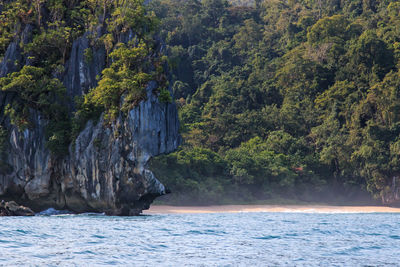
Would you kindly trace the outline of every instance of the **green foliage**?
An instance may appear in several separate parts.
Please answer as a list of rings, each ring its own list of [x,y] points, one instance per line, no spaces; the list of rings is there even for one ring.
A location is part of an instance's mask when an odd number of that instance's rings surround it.
[[[311,27],[307,35],[308,42],[312,45],[318,45],[322,43],[335,42],[342,42],[347,39],[347,28],[349,23],[346,18],[342,15],[335,15],[331,17],[326,17],[319,20]]]
[[[159,156],[150,162],[151,168],[155,170],[156,177],[163,177],[169,188],[174,193],[171,198],[172,203],[182,203],[183,200],[188,204],[220,203],[224,200],[223,196],[230,186],[228,177],[224,174],[227,163],[218,154],[207,149],[197,148],[192,149],[186,149],[175,152],[168,155]]]
[[[4,1],[0,2],[1,9],[0,16],[0,60],[5,52],[9,43],[12,41],[15,33],[19,33],[21,30],[21,23],[27,24],[32,22],[30,5],[29,1],[22,0],[12,1],[13,2]]]
[[[263,186],[268,185],[272,183],[276,183],[280,186],[285,187],[293,187],[296,174],[291,169],[289,158],[285,155],[276,153],[269,148],[259,137],[256,137],[245,143],[242,143],[240,147],[236,149],[227,152],[226,159],[232,165],[231,169],[231,173],[233,176],[233,180],[240,184],[255,184]]]
[[[105,119],[108,121],[114,120],[118,115],[121,110],[125,112],[129,111],[132,107],[136,105],[142,100],[146,98],[146,93],[145,88],[148,82],[152,79],[152,75],[144,72],[147,64],[149,49],[146,44],[140,43],[138,46],[121,44],[109,55],[113,59],[113,63],[102,71],[102,77],[97,87],[92,89],[89,93],[84,96],[84,100],[80,108],[79,116],[88,117],[94,117],[86,112],[98,114],[104,110],[105,112]],[[120,106],[120,100],[123,95],[125,101]]]
[[[91,48],[87,48],[86,50],[85,48],[84,54],[85,62],[88,64],[92,63],[93,59],[93,52]]]
[[[160,91],[158,98],[160,102],[165,103],[171,103],[172,101],[172,97],[168,89],[164,88]]]
[[[46,146],[56,155],[62,156],[67,153],[69,144],[79,133],[89,119],[97,120],[103,111],[106,121],[114,120],[120,111],[126,112],[146,97],[145,87],[150,80],[156,80],[161,88],[167,85],[163,67],[159,68],[162,61],[160,54],[153,50],[155,45],[153,35],[157,25],[157,20],[154,15],[146,11],[141,0],[116,1],[102,0],[68,1],[54,0],[48,1],[38,0],[32,1],[19,0],[15,1],[1,1],[0,6],[0,59],[11,41],[18,41],[22,55],[27,64],[23,68],[0,79],[0,89],[13,95],[10,102],[4,108],[4,113],[12,124],[16,125],[21,131],[36,126],[35,114],[40,113],[41,117],[47,120],[45,132]],[[60,80],[63,76],[66,62],[69,58],[73,42],[85,32],[91,46],[84,51],[85,64],[91,64],[93,60],[93,49],[97,49],[104,45],[109,59],[96,88],[92,88],[89,93],[76,99],[76,112],[71,120],[71,106],[67,102],[65,89]],[[162,91],[161,99],[171,102],[172,98]],[[23,28],[32,31],[22,33]],[[154,68],[158,69],[156,74],[152,72]],[[131,41],[127,41],[128,34]]]
[[[5,110],[5,115],[9,116],[12,124],[16,125],[21,131],[34,126],[32,119],[30,115],[32,109],[40,111],[44,118],[49,121],[46,130],[46,139],[48,148],[57,155],[66,154],[68,145],[70,141],[69,132],[69,121],[67,111],[64,103],[65,88],[58,79],[49,77],[42,68],[30,66],[24,66],[21,71],[12,73],[6,77],[0,78],[0,87],[3,92],[10,92],[15,93],[16,97],[12,103],[8,104]]]
[[[108,20],[108,25],[109,31],[119,35],[122,33],[125,33],[131,30],[142,37],[147,34],[155,30],[157,23],[154,16],[145,13],[145,9],[143,4],[144,0],[127,0],[123,1],[115,1],[113,4],[114,8],[111,14],[111,19]]]
[[[357,73],[357,77],[368,79],[365,75],[369,75],[370,79],[377,79],[381,80],[394,66],[394,57],[393,52],[384,41],[379,38],[374,31],[367,30],[359,37],[355,44],[352,45],[349,50],[348,55],[350,59],[349,62],[349,68],[353,71],[350,73]]]
[[[69,143],[82,129],[89,119],[97,120],[102,112],[107,123],[123,115],[147,97],[146,87],[150,81],[156,81],[157,86],[152,93],[156,94],[161,102],[172,102],[168,87],[178,99],[179,115],[184,143],[178,152],[155,159],[152,163],[158,174],[172,190],[181,194],[183,200],[198,203],[213,203],[228,193],[238,200],[296,195],[305,199],[336,192],[345,195],[352,188],[367,189],[375,198],[387,195],[394,177],[400,174],[399,156],[400,146],[399,85],[400,51],[400,4],[397,0],[377,1],[313,1],[309,0],[243,1],[207,0],[202,1],[154,0],[149,2],[146,10],[142,0],[28,1],[1,1],[0,26],[0,59],[11,41],[17,41],[30,65],[0,79],[0,89],[16,95],[3,110],[11,122],[22,130],[34,126],[29,114],[38,110],[48,121],[46,132],[47,147],[57,154],[65,153]],[[91,47],[85,51],[86,64],[91,64],[94,49],[103,47],[107,55],[107,61],[97,86],[76,100],[76,111],[72,120],[65,104],[65,90],[57,77],[61,77],[73,43],[86,31]],[[163,58],[155,47],[154,34],[166,43],[168,58]],[[31,40],[21,40],[22,31],[28,23],[34,31]],[[170,87],[165,71],[168,66],[173,82]]]
[[[79,32],[72,28],[65,25],[65,22],[62,21],[49,24],[47,29],[34,37],[32,42],[25,46],[25,52],[30,55],[32,61],[41,66],[46,67],[55,68],[59,64],[64,64],[66,60],[67,56],[69,50],[72,45],[73,40]]]
[[[226,186],[224,191],[235,195],[242,191],[256,198],[272,197],[276,194],[293,196],[293,187],[303,199],[311,198],[307,192],[320,192],[324,196],[336,193],[345,195],[355,187],[362,191],[366,189],[374,196],[385,196],[394,176],[399,175],[398,157],[399,141],[398,90],[400,59],[400,6],[398,1],[310,1],[306,0],[241,2],[235,1],[233,6],[224,0],[202,1],[163,0],[150,2],[150,7],[161,20],[160,35],[165,38],[170,57],[170,67],[174,78],[173,91],[178,98],[179,114],[184,142],[182,151],[197,151],[187,155],[194,158],[198,156],[200,148],[213,151],[225,160],[225,172],[213,175],[213,184]],[[166,185],[189,182],[187,186],[193,192],[209,185],[210,174],[202,174],[203,180],[193,179],[198,174],[185,172],[195,164],[189,160],[178,165],[172,162],[168,169],[174,175],[167,175]]]

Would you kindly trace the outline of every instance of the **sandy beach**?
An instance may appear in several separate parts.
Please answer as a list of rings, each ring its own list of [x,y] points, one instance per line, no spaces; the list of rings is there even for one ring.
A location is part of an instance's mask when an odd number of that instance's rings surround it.
[[[396,208],[380,206],[341,206],[319,205],[231,205],[209,206],[178,206],[158,205],[154,205],[148,210],[143,211],[143,214],[172,214],[195,213],[226,213],[249,212],[279,212],[315,213],[400,213],[400,208]]]

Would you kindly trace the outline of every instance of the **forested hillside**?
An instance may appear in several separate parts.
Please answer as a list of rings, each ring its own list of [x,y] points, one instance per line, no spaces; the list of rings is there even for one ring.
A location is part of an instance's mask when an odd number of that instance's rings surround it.
[[[400,2],[387,0],[355,0],[351,1],[329,0],[271,0],[250,2],[233,0],[234,5],[222,0],[185,1],[181,0],[154,0],[148,5],[160,20],[160,36],[167,46],[173,91],[180,110],[181,130],[184,142],[178,152],[155,159],[151,165],[160,178],[173,192],[168,201],[172,203],[203,203],[240,202],[281,197],[298,200],[319,200],[341,198],[354,199],[356,192],[366,191],[375,198],[391,204],[395,202],[400,170]]]
[[[364,193],[387,204],[400,203],[400,39],[400,1],[380,0],[285,0],[233,0],[151,0],[144,5],[142,0],[16,0],[0,2],[0,87],[3,93],[0,135],[0,174],[10,173],[13,167],[7,158],[11,130],[17,127],[22,136],[25,131],[44,127],[46,149],[50,150],[53,159],[61,159],[74,152],[74,142],[90,120],[96,122],[101,116],[105,128],[109,128],[148,98],[146,89],[151,81],[156,83],[153,93],[161,104],[173,102],[168,89],[172,88],[179,112],[183,142],[178,152],[155,158],[151,163],[152,169],[164,184],[173,192],[166,201],[173,203],[208,203],[241,202],[281,198],[309,201],[355,199]],[[122,136],[118,124],[113,134],[116,141]],[[97,136],[92,143],[100,150],[103,146]],[[84,55],[84,60],[76,61],[80,53]],[[78,47],[86,47],[84,53]]]

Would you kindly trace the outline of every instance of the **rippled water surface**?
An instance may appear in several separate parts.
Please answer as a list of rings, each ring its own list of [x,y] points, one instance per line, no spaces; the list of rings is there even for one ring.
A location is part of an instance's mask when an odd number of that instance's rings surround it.
[[[114,217],[82,215],[43,216],[27,217],[0,217],[0,265],[44,265],[85,266],[108,265],[135,266],[171,266],[194,265],[240,266],[295,265],[308,266],[312,265],[333,266],[365,266],[400,265],[400,214],[314,214],[292,213],[221,213],[219,214],[173,214],[132,217]]]

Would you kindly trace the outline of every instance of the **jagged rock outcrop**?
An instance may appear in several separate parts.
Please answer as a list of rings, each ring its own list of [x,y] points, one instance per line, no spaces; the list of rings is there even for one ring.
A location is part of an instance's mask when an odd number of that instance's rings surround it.
[[[15,201],[5,202],[2,200],[0,203],[0,216],[34,216],[35,214],[31,209],[23,206],[18,205]]]
[[[151,201],[156,197],[166,193],[166,189],[154,176],[150,170],[146,169],[147,162],[153,156],[174,151],[179,143],[178,126],[179,128],[175,106],[171,104],[159,103],[157,96],[153,92],[156,83],[152,81],[147,88],[147,100],[142,102],[136,107],[130,111],[127,117],[120,116],[111,126],[105,126],[102,119],[95,125],[91,120],[78,137],[73,150],[68,161],[64,162],[63,167],[64,178],[61,182],[61,190],[65,198],[66,206],[71,207],[76,206],[75,210],[85,204],[97,210],[103,210],[111,214],[135,214],[148,207]],[[84,198],[84,203],[73,205],[80,198]]]
[[[26,62],[23,62],[24,58],[23,58],[21,49],[19,43],[21,42],[25,44],[31,40],[32,30],[32,25],[26,25],[26,26],[21,34],[20,38],[11,42],[7,49],[3,59],[0,63],[0,77],[3,77],[12,72],[17,71],[21,64],[24,63],[29,66],[29,57],[26,57]]]
[[[51,207],[58,209],[66,209],[78,212],[92,211],[118,215],[135,215],[146,209],[155,198],[166,193],[166,189],[146,166],[149,159],[154,156],[174,151],[179,146],[180,138],[178,131],[179,123],[175,103],[161,103],[154,91],[157,82],[150,82],[147,87],[147,99],[141,102],[124,116],[121,114],[111,125],[105,124],[102,116],[97,122],[89,121],[84,129],[70,146],[68,155],[62,158],[54,157],[45,146],[44,131],[47,121],[43,119],[38,111],[31,110],[30,119],[36,127],[27,129],[22,132],[8,122],[4,114],[4,107],[12,101],[12,94],[0,92],[1,120],[9,132],[9,137],[5,159],[3,163],[8,168],[1,168],[0,179],[0,196],[7,200],[14,200],[37,211]],[[96,75],[100,74],[105,65],[105,51],[100,48],[93,51],[92,62],[86,62],[84,54],[89,46],[87,36],[76,39],[72,46],[71,56],[66,65],[66,72],[60,77],[67,89],[67,94],[72,98],[85,93],[96,84]],[[21,56],[15,41],[9,47],[0,68],[2,77],[15,69],[8,63]]]
[[[100,75],[105,66],[106,58],[106,53],[104,47],[92,48],[89,43],[88,32],[84,36],[78,39],[73,43],[69,60],[66,65],[66,73],[64,76],[63,81],[67,89],[68,96],[72,98],[87,93],[88,89],[97,86],[97,81],[96,77]],[[98,36],[100,36],[102,31],[101,27],[98,28]]]

